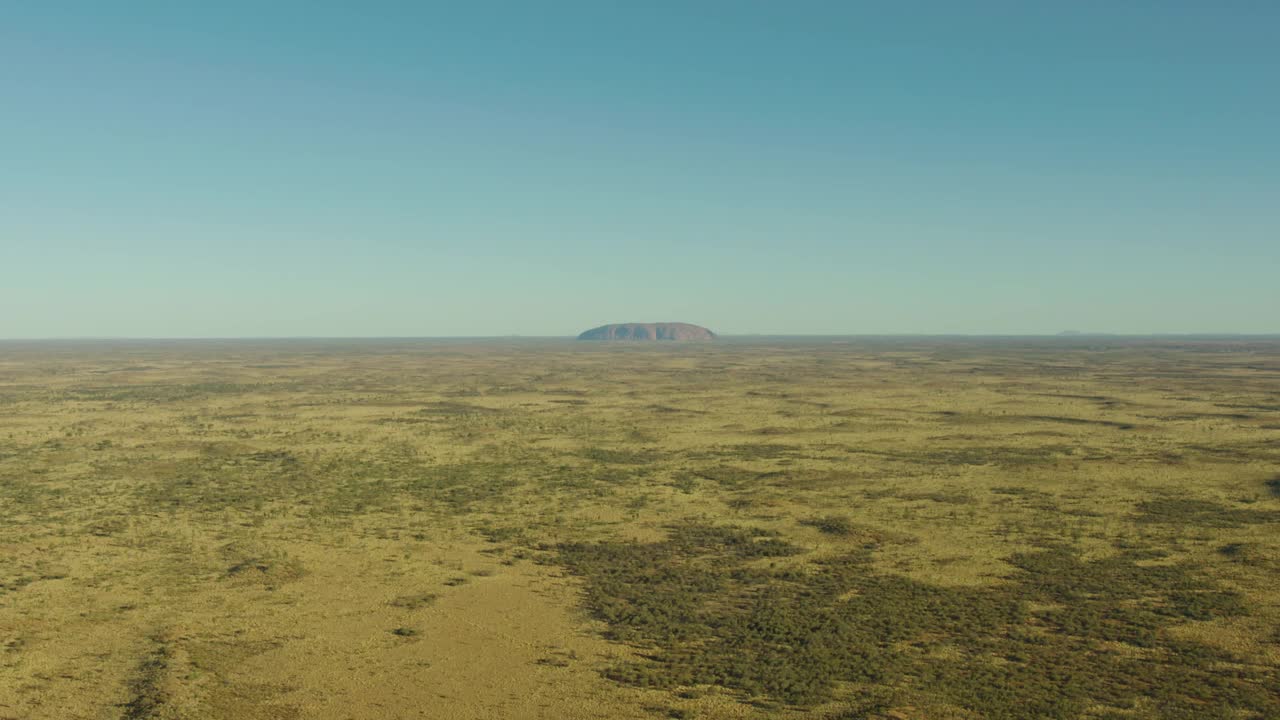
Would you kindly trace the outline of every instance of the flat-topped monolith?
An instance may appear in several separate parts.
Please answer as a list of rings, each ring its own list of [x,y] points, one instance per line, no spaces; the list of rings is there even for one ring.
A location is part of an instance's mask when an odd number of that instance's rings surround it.
[[[703,341],[716,339],[716,335],[707,328],[687,323],[677,322],[663,322],[661,323],[626,323],[605,325],[585,331],[578,336],[578,340],[651,341]]]

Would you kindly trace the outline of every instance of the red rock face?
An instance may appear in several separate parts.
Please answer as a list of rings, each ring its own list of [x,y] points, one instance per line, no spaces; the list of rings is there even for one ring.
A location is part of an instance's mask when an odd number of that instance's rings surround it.
[[[624,340],[647,341],[663,340],[678,341],[711,340],[717,336],[706,328],[686,323],[670,322],[672,323],[628,323],[604,325],[584,332],[578,336],[578,340]]]

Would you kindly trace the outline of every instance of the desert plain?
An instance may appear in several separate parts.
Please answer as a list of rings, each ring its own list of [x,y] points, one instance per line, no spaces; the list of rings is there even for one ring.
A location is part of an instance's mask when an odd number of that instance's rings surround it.
[[[707,343],[586,343],[563,339],[0,342],[0,717],[4,720],[254,720],[442,718],[1259,719],[1280,717],[1280,340],[1253,338],[729,338]]]

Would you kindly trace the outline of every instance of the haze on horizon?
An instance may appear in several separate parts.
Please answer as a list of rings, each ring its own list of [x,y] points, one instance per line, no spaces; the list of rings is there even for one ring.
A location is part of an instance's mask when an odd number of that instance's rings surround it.
[[[1280,95],[1269,90],[1280,73],[1280,5],[1268,3],[1035,3],[660,2],[607,7],[600,3],[368,3],[357,6],[231,1],[213,4],[49,2],[9,5],[0,20],[0,337],[566,336],[611,321],[688,321],[725,334],[837,334],[1278,333],[1280,266]]]

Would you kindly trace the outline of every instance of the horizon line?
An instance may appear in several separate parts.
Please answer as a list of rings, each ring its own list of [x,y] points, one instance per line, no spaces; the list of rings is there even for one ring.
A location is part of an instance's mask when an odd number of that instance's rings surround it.
[[[1104,338],[1280,338],[1280,332],[1172,332],[1150,333],[1110,332],[1080,332],[1069,331],[1052,333],[940,333],[918,332],[886,333],[716,333],[716,339],[749,338],[1052,338],[1065,339]],[[499,335],[315,335],[173,336],[92,335],[0,337],[0,342],[130,341],[138,342],[155,341],[342,340],[512,340],[516,339],[545,340],[578,339],[578,334],[550,335],[503,334]],[[665,341],[622,340],[608,342],[663,343],[680,341]]]

